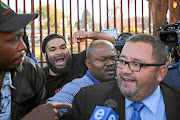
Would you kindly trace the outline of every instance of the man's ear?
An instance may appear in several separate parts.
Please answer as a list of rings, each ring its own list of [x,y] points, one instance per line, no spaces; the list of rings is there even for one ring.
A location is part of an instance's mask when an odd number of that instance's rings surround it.
[[[157,79],[158,82],[162,82],[167,73],[168,69],[166,65],[164,65],[160,67],[158,71],[158,72],[157,76],[158,74]]]
[[[90,67],[91,63],[89,59],[87,59],[86,58],[85,63],[88,68],[88,70],[91,66]]]

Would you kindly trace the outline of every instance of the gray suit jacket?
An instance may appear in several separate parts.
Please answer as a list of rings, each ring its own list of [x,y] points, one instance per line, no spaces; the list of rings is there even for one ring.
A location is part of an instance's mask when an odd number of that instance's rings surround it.
[[[61,119],[70,120],[89,120],[97,104],[98,105],[103,106],[105,102],[107,99],[111,99],[115,100],[118,104],[118,107],[116,113],[118,114],[119,118],[119,120],[125,120],[125,99],[121,92],[120,91],[117,84],[117,81],[113,81],[105,83],[90,86],[85,88],[82,88],[78,94],[76,95],[74,100],[72,104],[73,104],[73,108],[66,114],[64,116],[63,115]],[[165,108],[167,119],[168,120],[180,120],[180,89],[173,88],[163,83],[160,84],[160,85],[163,95],[165,104]]]

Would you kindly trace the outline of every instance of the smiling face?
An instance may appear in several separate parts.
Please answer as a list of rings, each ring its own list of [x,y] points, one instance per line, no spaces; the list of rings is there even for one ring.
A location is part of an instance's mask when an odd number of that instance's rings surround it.
[[[66,44],[64,40],[60,38],[56,38],[52,40],[47,43],[46,50],[46,60],[48,64],[48,65],[52,71],[56,73],[57,73],[56,70],[59,71],[57,70],[61,70],[66,67],[69,59],[69,52],[66,46]],[[51,68],[51,66],[56,69],[55,71],[52,69]]]
[[[0,32],[0,56],[1,54],[0,63],[0,71],[4,70],[8,70],[16,68],[20,66],[22,62],[25,57],[25,53],[26,47],[25,43],[24,43],[22,38],[23,30],[19,30],[15,32]]]
[[[143,100],[148,97],[154,92],[158,85],[161,80],[162,82],[162,80],[157,71],[156,67],[152,66],[143,66],[139,72],[131,71],[128,66],[127,63],[123,69],[117,68],[117,71],[118,85],[123,95],[130,100],[138,102]],[[152,55],[153,50],[152,46],[148,43],[142,42],[129,42],[127,43],[126,43],[121,53],[120,58],[121,59],[129,62],[131,61],[143,63],[155,63],[155,62]]]

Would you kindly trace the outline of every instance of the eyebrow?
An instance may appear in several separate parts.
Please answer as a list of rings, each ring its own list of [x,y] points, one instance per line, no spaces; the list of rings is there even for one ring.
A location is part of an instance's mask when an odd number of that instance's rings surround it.
[[[132,60],[130,61],[134,61],[143,62],[143,60],[135,58],[131,58]],[[119,58],[128,58],[124,55],[120,55]]]
[[[61,46],[59,47],[66,46],[66,44],[61,44],[63,45],[59,45]],[[53,47],[49,47],[48,49],[55,48],[57,47],[51,46]]]
[[[101,57],[105,58],[108,57],[114,57],[118,55],[116,53],[115,55],[107,56],[98,56]]]

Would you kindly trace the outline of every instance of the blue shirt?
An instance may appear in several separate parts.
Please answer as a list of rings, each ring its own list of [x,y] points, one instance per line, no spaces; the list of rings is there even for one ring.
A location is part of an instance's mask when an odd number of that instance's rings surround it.
[[[10,88],[15,89],[15,88],[12,84],[11,76],[10,72],[6,72],[5,77],[4,75],[3,83],[1,89],[1,99],[0,114],[0,119],[3,120],[10,120],[11,108],[11,93]]]
[[[85,75],[81,78],[77,78],[72,81],[71,82],[64,85],[61,90],[52,97],[48,99],[47,98],[47,103],[54,102],[68,103],[72,103],[73,100],[75,96],[79,91],[81,88],[95,84],[100,83],[100,82],[95,79],[89,72],[89,70],[88,70]],[[61,116],[69,110],[65,109],[62,109],[61,108],[60,113]]]
[[[160,89],[160,86],[158,86],[156,90],[155,90],[153,94],[146,99],[141,102],[145,105],[141,110],[140,113],[140,116],[142,120],[166,120],[165,106],[163,97],[162,93]],[[132,101],[131,101],[125,98],[125,112],[126,120],[130,120],[134,112],[134,110],[131,104],[134,102]]]
[[[35,61],[38,66],[39,66],[39,62],[38,61],[33,55],[30,50],[30,54],[29,52],[26,56],[30,58]]]

